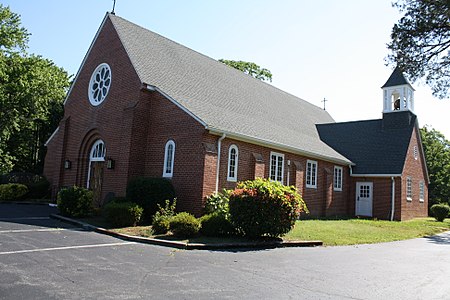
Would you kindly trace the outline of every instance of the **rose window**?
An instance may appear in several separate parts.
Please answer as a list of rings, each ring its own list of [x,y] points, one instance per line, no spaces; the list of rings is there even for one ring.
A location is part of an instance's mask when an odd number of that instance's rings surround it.
[[[92,105],[96,106],[102,103],[108,94],[111,83],[111,70],[108,64],[102,63],[96,68],[91,77],[89,88],[89,100]]]

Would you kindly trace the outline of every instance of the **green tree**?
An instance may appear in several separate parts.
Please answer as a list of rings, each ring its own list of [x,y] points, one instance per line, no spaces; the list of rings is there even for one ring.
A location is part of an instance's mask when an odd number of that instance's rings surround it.
[[[25,28],[21,27],[21,23],[20,16],[12,12],[8,7],[4,7],[0,3],[0,50],[3,52],[13,52],[18,50],[23,51],[25,50],[28,40],[29,34]]]
[[[227,65],[243,72],[251,76],[260,80],[272,82],[272,74],[268,69],[262,68],[258,65],[252,62],[241,61],[227,60],[223,59],[219,59],[219,62],[221,62]]]
[[[41,172],[44,154],[43,144],[55,129],[62,115],[62,103],[69,84],[69,78],[67,72],[57,66],[51,61],[40,56],[27,54],[26,50],[29,34],[25,28],[21,27],[20,16],[10,11],[9,7],[3,7],[0,3],[0,173],[10,172],[11,170]]]
[[[446,0],[398,0],[392,5],[404,14],[393,28],[391,35],[391,41],[388,45],[388,49],[392,52],[387,58],[389,63],[399,66],[408,76],[413,81],[424,77],[427,83],[432,89],[433,95],[441,99],[445,98],[450,96],[449,90],[450,84],[450,59],[449,55],[450,39],[450,1]]]
[[[429,195],[429,207],[437,203],[450,203],[450,141],[448,141],[442,133],[432,128],[426,126],[420,129],[423,146],[428,169],[430,182],[428,191]]]

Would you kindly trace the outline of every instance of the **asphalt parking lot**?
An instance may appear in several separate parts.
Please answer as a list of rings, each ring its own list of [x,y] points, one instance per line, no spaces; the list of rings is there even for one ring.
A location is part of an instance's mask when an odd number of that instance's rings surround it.
[[[342,247],[288,248],[264,250],[224,251],[177,250],[165,247],[129,242],[74,227],[49,218],[49,214],[55,212],[55,208],[47,206],[0,204],[0,299],[243,299],[450,299],[450,233],[434,237],[382,244]]]

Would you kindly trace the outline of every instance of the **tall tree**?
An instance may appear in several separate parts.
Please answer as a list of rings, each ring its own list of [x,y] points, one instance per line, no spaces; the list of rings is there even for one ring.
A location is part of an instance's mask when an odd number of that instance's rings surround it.
[[[256,63],[243,61],[237,61],[231,60],[219,59],[219,61],[229,66],[239,70],[251,76],[260,80],[272,82],[272,74],[268,69],[262,68],[258,65]]]
[[[69,84],[69,78],[67,72],[57,66],[51,61],[35,55],[30,55],[25,52],[27,45],[29,33],[21,25],[20,16],[10,11],[9,7],[3,7],[0,3],[0,173],[10,172],[12,170],[41,172],[44,153],[43,144],[57,126],[55,119],[59,119],[62,114],[62,102]]]
[[[391,38],[388,48],[391,52],[387,59],[389,63],[397,65],[407,74],[412,81],[425,77],[426,82],[432,89],[434,96],[442,99],[450,96],[449,90],[450,84],[450,59],[449,55],[450,41],[450,0],[398,0],[392,5],[400,10],[404,15],[392,29]]]
[[[450,204],[450,140],[449,142],[441,132],[429,127],[424,127],[420,129],[422,141],[430,179],[429,190],[429,207],[433,204],[445,202]]]

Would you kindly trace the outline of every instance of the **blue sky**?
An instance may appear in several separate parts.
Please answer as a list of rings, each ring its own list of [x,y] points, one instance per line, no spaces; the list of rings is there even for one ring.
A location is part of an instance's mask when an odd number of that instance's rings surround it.
[[[392,72],[392,68],[385,65],[384,59],[388,53],[386,48],[392,26],[400,16],[389,0],[317,0],[313,1],[295,0],[240,0],[215,1],[211,0],[154,0],[150,1],[130,0],[116,0],[116,14],[133,22],[215,59],[221,58],[252,61],[270,70],[273,75],[273,85],[319,106],[323,98],[327,98],[327,110],[336,121],[347,121],[380,118],[382,109],[382,93],[380,88]],[[31,1],[27,0],[1,1],[21,16],[23,24],[31,34],[28,51],[52,60],[71,74],[75,74],[106,12],[112,9],[113,0],[78,0],[74,1],[48,0]],[[446,119],[445,113],[450,111],[450,99],[439,100],[432,97],[429,88],[420,82],[415,82],[415,110],[421,126],[428,124],[442,132],[450,139],[450,124]]]

